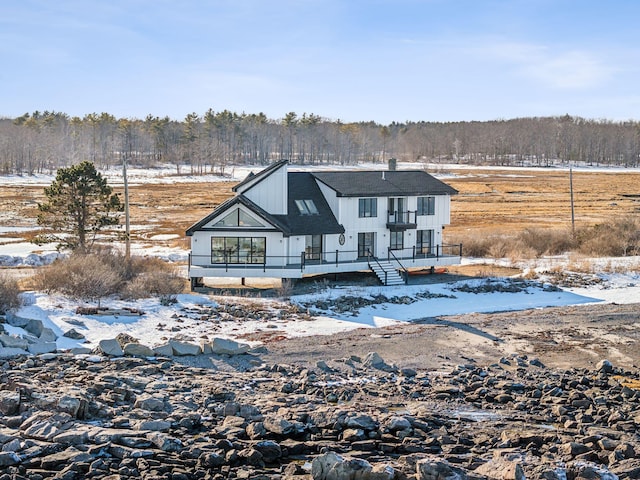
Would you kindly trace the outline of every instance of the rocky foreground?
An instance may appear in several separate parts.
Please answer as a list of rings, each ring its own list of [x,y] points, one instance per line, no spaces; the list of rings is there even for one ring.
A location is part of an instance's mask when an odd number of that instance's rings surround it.
[[[262,363],[259,350],[243,354],[241,363],[224,356],[209,356],[211,368],[197,368],[180,363],[177,358],[145,358],[49,353],[5,359],[0,368],[0,479],[131,479],[327,479],[389,480],[518,479],[620,479],[640,477],[640,413],[640,376],[602,361],[595,370],[553,371],[535,359],[513,356],[487,367],[471,363],[440,372],[399,369],[372,353],[363,358],[351,357],[317,362],[316,368]]]

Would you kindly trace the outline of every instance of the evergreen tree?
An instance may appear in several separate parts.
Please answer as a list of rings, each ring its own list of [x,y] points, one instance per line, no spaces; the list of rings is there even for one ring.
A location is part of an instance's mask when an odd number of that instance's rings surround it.
[[[123,212],[123,207],[117,194],[113,194],[112,189],[91,162],[86,161],[70,167],[58,169],[55,181],[43,190],[48,201],[39,205],[38,224],[46,228],[47,233],[37,236],[34,242],[40,244],[45,243],[58,242],[58,249],[69,249],[75,252],[88,253],[95,242],[97,234],[106,228],[119,223],[119,212]]]

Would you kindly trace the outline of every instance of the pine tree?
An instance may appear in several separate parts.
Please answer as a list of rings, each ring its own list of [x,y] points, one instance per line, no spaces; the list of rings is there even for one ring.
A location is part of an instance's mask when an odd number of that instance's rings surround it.
[[[48,201],[39,205],[38,225],[45,227],[46,232],[35,238],[34,242],[40,244],[45,243],[58,242],[58,249],[69,249],[75,252],[88,253],[94,244],[97,234],[106,228],[119,223],[119,212],[123,212],[123,207],[117,194],[112,194],[112,189],[90,161],[86,161],[70,167],[58,169],[55,181],[43,190]]]

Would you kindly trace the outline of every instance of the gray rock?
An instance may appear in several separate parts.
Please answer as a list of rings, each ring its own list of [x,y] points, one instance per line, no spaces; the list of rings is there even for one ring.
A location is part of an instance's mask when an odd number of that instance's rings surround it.
[[[265,463],[273,463],[277,460],[282,456],[282,450],[280,446],[277,442],[269,440],[260,441],[252,447],[261,453]]]
[[[345,424],[348,428],[353,428],[367,430],[371,431],[378,429],[378,422],[368,415],[353,415],[348,417]]]
[[[12,391],[2,390],[0,393],[0,414],[9,416],[14,415],[18,413],[20,404],[20,393],[16,391]]]
[[[57,352],[57,344],[54,342],[39,342],[37,343],[29,344],[28,351],[32,354],[36,355]]]
[[[64,337],[77,340],[81,340],[86,339],[84,335],[73,328],[70,329],[63,334]]]
[[[247,344],[243,344],[232,340],[220,338],[214,338],[212,343],[211,348],[213,354],[224,355],[229,355],[231,356],[245,354],[250,350],[250,346]]]
[[[37,337],[40,337],[44,327],[42,321],[38,319],[30,319],[27,323],[23,328],[28,332],[32,334]]]
[[[195,345],[187,342],[178,341],[174,340],[170,340],[169,343],[173,350],[174,355],[179,356],[192,356],[201,355],[202,351],[199,345]]]
[[[388,372],[398,372],[398,368],[396,366],[388,364],[382,359],[378,353],[374,352],[369,352],[365,358],[363,365],[366,367],[372,368]]]
[[[89,436],[87,430],[71,429],[72,430],[67,430],[53,437],[53,441],[59,444],[74,445],[78,445],[85,444],[89,442]]]
[[[171,426],[171,422],[163,420],[141,420],[134,425],[135,429],[143,431],[151,431],[166,432],[170,430]]]
[[[124,355],[129,356],[145,358],[150,357],[154,357],[155,353],[152,349],[144,345],[137,343],[127,343],[123,349]]]
[[[5,347],[10,348],[18,348],[23,350],[27,350],[29,343],[28,341],[21,337],[13,336],[15,335],[0,334],[0,344]]]
[[[171,344],[167,343],[160,345],[153,348],[154,353],[159,356],[168,357],[172,357],[174,354],[174,350]]]
[[[99,342],[98,349],[105,355],[110,356],[114,356],[119,357],[124,355],[124,352],[117,339],[104,339]]]
[[[31,319],[30,318],[22,317],[12,312],[7,312],[6,317],[7,323],[10,325],[17,327],[24,327],[28,324]]]
[[[29,353],[24,349],[23,349],[15,347],[0,347],[0,358],[11,358],[22,355],[26,355]]]
[[[466,480],[468,477],[467,473],[462,469],[454,466],[445,461],[435,458],[427,458],[419,460],[416,464],[416,472],[417,476],[416,480]]]
[[[86,408],[86,400],[68,395],[64,395],[58,400],[56,409],[61,412],[67,413],[68,414],[75,418],[84,418],[84,411]]]
[[[164,410],[165,406],[164,400],[162,397],[152,396],[142,396],[136,399],[134,406],[135,408],[139,408],[143,410],[159,412]]]
[[[14,452],[0,452],[0,467],[7,467],[18,464],[20,461],[20,457]]]
[[[296,432],[296,425],[281,417],[268,416],[264,419],[263,424],[266,430],[273,433],[284,436],[289,435]]]
[[[160,432],[154,432],[147,434],[147,439],[151,441],[156,447],[163,451],[168,452],[177,452],[182,450],[182,442],[178,439]]]
[[[520,463],[510,461],[502,459],[493,459],[481,465],[476,469],[474,470],[474,474],[484,475],[491,480],[526,480],[522,467]]]
[[[612,373],[614,369],[614,368],[613,364],[608,360],[604,359],[600,361],[599,361],[596,366],[596,370],[606,373]]]
[[[333,480],[352,479],[365,480],[369,479],[373,468],[371,464],[365,460],[359,459],[348,459],[334,452],[329,452],[313,459],[311,471],[313,480]]]

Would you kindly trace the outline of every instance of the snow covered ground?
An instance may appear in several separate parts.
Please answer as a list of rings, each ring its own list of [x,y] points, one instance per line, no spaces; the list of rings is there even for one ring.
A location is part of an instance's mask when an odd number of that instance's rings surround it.
[[[38,319],[58,335],[58,348],[65,349],[83,346],[94,347],[101,339],[113,338],[119,333],[126,333],[135,337],[142,343],[152,347],[164,343],[169,339],[184,339],[198,343],[200,339],[218,337],[242,340],[246,334],[275,331],[286,336],[323,335],[359,328],[377,328],[427,317],[480,312],[508,311],[599,302],[635,303],[640,301],[640,273],[601,274],[601,283],[578,288],[562,289],[538,282],[504,279],[477,279],[425,285],[390,287],[360,287],[326,288],[316,293],[291,297],[290,301],[312,310],[315,314],[312,320],[292,320],[279,313],[283,306],[279,300],[236,297],[225,297],[223,301],[240,304],[256,302],[273,314],[268,320],[229,321],[215,313],[216,299],[205,295],[186,294],[178,296],[178,304],[163,307],[157,299],[147,299],[135,301],[103,300],[102,305],[113,308],[132,307],[144,311],[142,316],[127,316],[81,315],[75,313],[78,302],[56,295],[32,292],[25,295],[25,305],[17,312],[19,316]],[[377,303],[343,312],[335,311],[333,307],[346,297],[365,299],[379,298]],[[62,335],[72,328],[84,335],[85,340],[73,340]],[[4,325],[9,334],[23,334],[22,329]],[[308,306],[329,305],[323,310]],[[380,295],[390,300],[379,302]],[[636,256],[629,260],[640,261]]]

